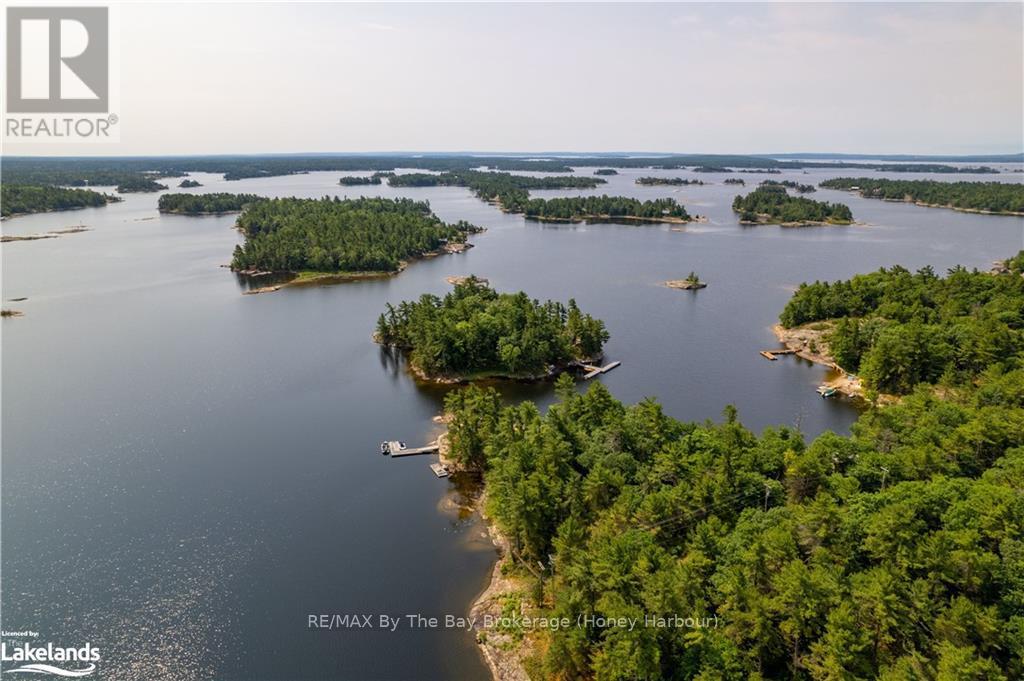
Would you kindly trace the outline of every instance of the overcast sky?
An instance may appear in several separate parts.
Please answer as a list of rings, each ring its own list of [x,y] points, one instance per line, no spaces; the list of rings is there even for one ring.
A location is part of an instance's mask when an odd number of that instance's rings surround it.
[[[248,4],[130,5],[118,7],[120,62],[120,143],[105,145],[6,145],[6,154],[178,154],[419,150],[423,151],[659,151],[739,153],[814,151],[873,153],[1004,153],[1024,149],[1022,4],[956,4],[657,4],[419,4]]]

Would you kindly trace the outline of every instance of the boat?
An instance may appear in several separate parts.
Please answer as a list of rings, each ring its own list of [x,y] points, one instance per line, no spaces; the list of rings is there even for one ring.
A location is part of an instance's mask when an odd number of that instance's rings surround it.
[[[822,385],[817,388],[818,393],[822,398],[826,398],[834,396],[839,391],[834,387]]]
[[[382,441],[380,444],[380,450],[381,454],[386,455],[407,450],[407,444],[403,441]]]

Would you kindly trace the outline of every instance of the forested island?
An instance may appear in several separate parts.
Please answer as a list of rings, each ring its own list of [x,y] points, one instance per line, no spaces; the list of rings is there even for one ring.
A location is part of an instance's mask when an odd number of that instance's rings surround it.
[[[559,401],[543,413],[531,402],[504,407],[495,390],[473,386],[448,395],[448,455],[456,465],[484,473],[487,513],[505,550],[499,588],[488,601],[525,617],[568,618],[569,626],[488,631],[479,641],[491,651],[512,649],[531,679],[597,679],[738,678],[840,680],[867,679],[1002,680],[1024,677],[1024,541],[1020,529],[1024,511],[1024,360],[1020,334],[1024,296],[1019,272],[998,277],[956,270],[945,285],[949,297],[927,309],[986,310],[972,325],[1009,317],[1013,345],[976,346],[972,378],[938,386],[923,382],[897,404],[867,409],[847,438],[828,432],[809,442],[792,426],[768,427],[758,436],[742,426],[735,408],[727,405],[722,424],[681,422],[666,415],[653,398],[626,407],[597,382],[581,395],[567,376],[555,383]],[[899,274],[907,289],[893,289],[880,280],[860,283],[877,298],[867,308],[914,316],[933,286],[933,274]],[[601,626],[594,618],[628,618],[635,626]],[[793,300],[811,301],[808,292],[797,293]]]
[[[733,172],[730,168],[722,166],[706,165],[702,165],[691,168],[693,172],[708,173],[729,173]]]
[[[1008,215],[1024,215],[1024,185],[1017,183],[985,182],[945,182],[929,180],[897,180],[841,177],[820,182],[822,188],[857,191],[864,197],[915,203],[922,206],[951,208],[959,211]]]
[[[745,180],[741,178],[727,178],[723,180],[723,184],[738,185],[745,186]]]
[[[409,173],[390,176],[388,185],[396,187],[456,186],[469,188],[480,198],[487,201],[500,201],[502,196],[519,196],[526,198],[530,190],[554,189],[590,189],[605,183],[605,180],[591,176],[578,177],[572,176],[538,177],[519,175],[501,172],[479,171],[471,170],[435,174],[427,173]]]
[[[70,210],[79,208],[104,206],[108,203],[122,201],[119,197],[90,190],[64,187],[22,185],[3,182],[0,186],[0,202],[2,209],[0,213],[4,217],[25,214]]]
[[[705,184],[702,180],[696,179],[690,179],[675,177],[668,178],[664,177],[645,176],[636,179],[635,183],[639,185],[655,186],[660,185],[678,186],[693,185],[698,185],[702,186]]]
[[[386,176],[388,177],[393,176],[393,173],[386,175],[383,173],[375,173],[369,176],[344,176],[339,179],[339,184],[345,186],[378,185],[382,184],[382,178]]]
[[[613,168],[600,168],[596,170],[595,169],[594,174],[600,176],[611,176],[619,174],[617,170]]]
[[[214,193],[200,194],[179,194],[162,194],[158,202],[158,210],[163,213],[168,213],[190,215],[215,215],[240,211],[246,206],[265,198],[251,194]]]
[[[463,221],[452,224],[445,223],[432,213],[428,203],[404,199],[361,198],[344,200],[326,197],[322,199],[283,198],[262,200],[248,205],[235,224],[245,237],[245,244],[236,246],[231,266],[234,271],[293,272],[306,279],[312,276],[399,272],[408,260],[462,249],[469,234],[480,232],[480,228]]]
[[[544,221],[565,221],[574,222],[586,220],[613,219],[670,222],[687,222],[692,219],[683,207],[671,199],[643,201],[626,197],[592,196],[545,199],[530,199],[529,189],[592,188],[605,181],[594,177],[534,177],[492,172],[469,171],[436,174],[414,173],[392,176],[388,182],[392,186],[466,186],[473,190],[479,198],[496,203],[507,212],[524,214],[528,218]]]
[[[374,336],[379,343],[396,348],[407,354],[411,368],[424,379],[446,381],[460,381],[472,378],[495,377],[535,379],[552,376],[568,367],[570,362],[597,359],[609,335],[601,321],[581,312],[573,299],[566,305],[550,301],[543,303],[530,299],[525,293],[499,294],[480,280],[472,278],[459,282],[443,299],[425,293],[418,301],[403,302],[396,307],[389,305],[379,318]]]
[[[202,186],[199,182],[193,179],[188,178],[183,180],[178,186],[180,188],[194,188]]]
[[[800,285],[779,318],[784,329],[807,325],[822,330],[820,353],[830,356],[842,369],[859,375],[869,390],[893,394],[906,394],[922,383],[961,388],[976,381],[982,372],[997,365],[1007,369],[1020,365],[1024,339],[1024,250],[1004,263],[1005,275],[954,268],[943,278],[928,267],[913,273],[899,266],[857,276],[850,280]]]
[[[852,224],[853,217],[849,207],[843,204],[816,201],[802,197],[790,196],[783,186],[761,186],[745,196],[737,196],[732,204],[733,211],[739,214],[741,224],[780,224],[786,226],[820,225],[824,224],[837,225]]]
[[[665,198],[643,201],[627,197],[602,195],[545,199],[528,199],[507,202],[502,196],[502,207],[509,212],[522,213],[528,218],[541,221],[574,222],[589,220],[613,220],[682,223],[689,222],[693,220],[684,207],[673,199]]]
[[[148,193],[160,191],[168,189],[167,185],[162,184],[147,176],[132,176],[122,179],[115,189],[119,193]]]
[[[776,181],[778,180],[765,180],[760,183],[760,186],[777,186],[792,189],[800,193],[811,193],[816,191],[816,189],[813,185],[807,184],[803,184],[790,180]]]

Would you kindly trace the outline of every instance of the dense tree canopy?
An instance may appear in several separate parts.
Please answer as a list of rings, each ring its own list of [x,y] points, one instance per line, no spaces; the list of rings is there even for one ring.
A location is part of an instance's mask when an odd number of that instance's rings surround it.
[[[399,269],[401,261],[434,252],[447,244],[465,241],[467,235],[480,229],[465,222],[446,224],[432,213],[428,203],[404,199],[365,198],[344,200],[326,197],[322,199],[285,198],[254,202],[238,217],[237,226],[245,236],[245,244],[236,247],[231,267],[236,270],[258,269],[270,271],[365,272],[371,271],[393,272]]]
[[[468,187],[484,200],[497,200],[501,195],[519,194],[526,197],[529,190],[574,188],[579,189],[589,189],[605,183],[603,179],[590,176],[577,177],[571,176],[537,177],[498,172],[468,170],[434,174],[426,173],[409,173],[390,176],[389,186],[398,187],[454,186]]]
[[[863,197],[901,201],[916,202],[937,206],[997,213],[1024,213],[1024,185],[1017,183],[987,182],[946,182],[926,180],[895,180],[868,178],[844,178],[830,179],[819,184],[822,188],[849,190],[857,189]]]
[[[843,369],[860,373],[869,387],[888,393],[908,393],[919,383],[944,382],[955,386],[972,381],[992,365],[1008,371],[1024,364],[1024,277],[1011,270],[1023,258],[1019,255],[1009,261],[1010,273],[998,275],[956,268],[939,278],[930,267],[912,273],[900,266],[854,277],[847,281],[801,284],[779,317],[785,327],[837,319],[827,341],[832,355]]]
[[[646,176],[635,179],[635,183],[639,185],[655,186],[658,185],[680,186],[689,185],[702,185],[706,184],[702,180],[681,178],[677,177],[660,177]]]
[[[723,180],[723,184],[738,185],[745,185],[745,180],[741,178],[727,178]]]
[[[179,188],[194,188],[202,186],[200,182],[190,178],[186,178],[179,183]]]
[[[500,200],[503,207],[510,212],[523,213],[526,217],[540,220],[575,221],[590,219],[638,219],[652,221],[666,220],[677,221],[687,221],[691,219],[685,208],[673,199],[667,198],[643,201],[628,197],[604,195],[545,199],[529,199],[502,195]]]
[[[247,205],[265,198],[251,194],[213,193],[201,194],[164,194],[159,197],[158,208],[160,212],[196,215],[211,214],[240,211]]]
[[[790,180],[776,181],[778,180],[768,180],[761,181],[760,186],[778,186],[793,189],[799,193],[808,193],[815,192],[816,188],[812,185],[808,184],[803,184]]]
[[[825,223],[832,224],[848,224],[852,222],[853,217],[849,207],[843,204],[823,202],[789,195],[783,186],[763,185],[745,196],[737,196],[732,204],[733,211],[740,214],[741,221],[745,223],[782,223],[805,224]]]
[[[567,306],[551,301],[543,303],[530,299],[525,293],[499,294],[478,280],[473,278],[458,284],[443,299],[425,294],[417,301],[403,302],[396,307],[389,305],[378,320],[375,336],[378,342],[396,347],[407,353],[412,365],[427,376],[438,377],[492,375],[515,376],[542,376],[574,359],[589,359],[599,356],[609,336],[602,322],[581,312],[572,299]]]
[[[143,175],[133,176],[123,178],[117,186],[115,190],[119,193],[148,193],[160,191],[168,189],[168,186],[158,182],[149,176]]]
[[[723,425],[683,423],[666,416],[652,399],[627,408],[598,383],[581,396],[569,380],[560,379],[556,390],[561,400],[543,416],[531,402],[503,408],[494,391],[473,386],[448,397],[451,453],[463,465],[483,468],[490,515],[509,539],[523,578],[534,584],[534,614],[569,618],[573,625],[544,633],[530,666],[533,678],[609,681],[673,679],[809,679],[828,681],[864,679],[1005,680],[1024,676],[1024,370],[1004,372],[996,365],[973,386],[941,398],[923,388],[894,406],[875,408],[863,415],[848,438],[826,432],[810,443],[790,427],[768,428],[758,437],[740,425],[730,407]],[[579,616],[640,618],[636,627],[575,626]],[[705,619],[704,627],[656,626],[644,617]]]
[[[618,171],[613,168],[599,168],[594,171],[594,175],[605,176],[609,176],[618,175]]]
[[[102,206],[109,202],[121,201],[119,197],[84,189],[74,189],[51,186],[37,186],[13,184],[4,181],[0,187],[0,206],[3,216],[75,209],[77,208]]]
[[[339,179],[339,184],[344,186],[381,185],[383,175],[379,173],[375,173],[369,176],[344,176]]]
[[[528,217],[543,220],[575,221],[591,218],[630,218],[652,220],[668,218],[676,220],[688,220],[689,216],[681,205],[671,199],[659,199],[652,201],[640,201],[629,197],[591,196],[546,199],[530,198],[529,191],[539,189],[578,188],[592,188],[606,181],[592,176],[574,177],[534,177],[491,172],[468,171],[435,174],[411,173],[390,177],[390,186],[465,186],[470,188],[482,199],[499,203],[505,211],[524,214]]]

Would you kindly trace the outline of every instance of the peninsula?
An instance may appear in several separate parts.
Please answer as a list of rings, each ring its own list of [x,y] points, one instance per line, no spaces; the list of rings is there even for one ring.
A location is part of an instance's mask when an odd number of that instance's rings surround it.
[[[85,189],[69,188],[53,186],[21,185],[4,182],[0,187],[0,213],[4,217],[35,213],[70,210],[87,207],[100,207],[108,203],[122,201],[120,197]]]
[[[1024,215],[1024,185],[1010,182],[947,182],[928,180],[901,180],[841,177],[820,182],[820,186],[824,188],[854,191],[864,197],[899,202],[908,202],[927,207],[942,207],[964,212],[998,215]]]

